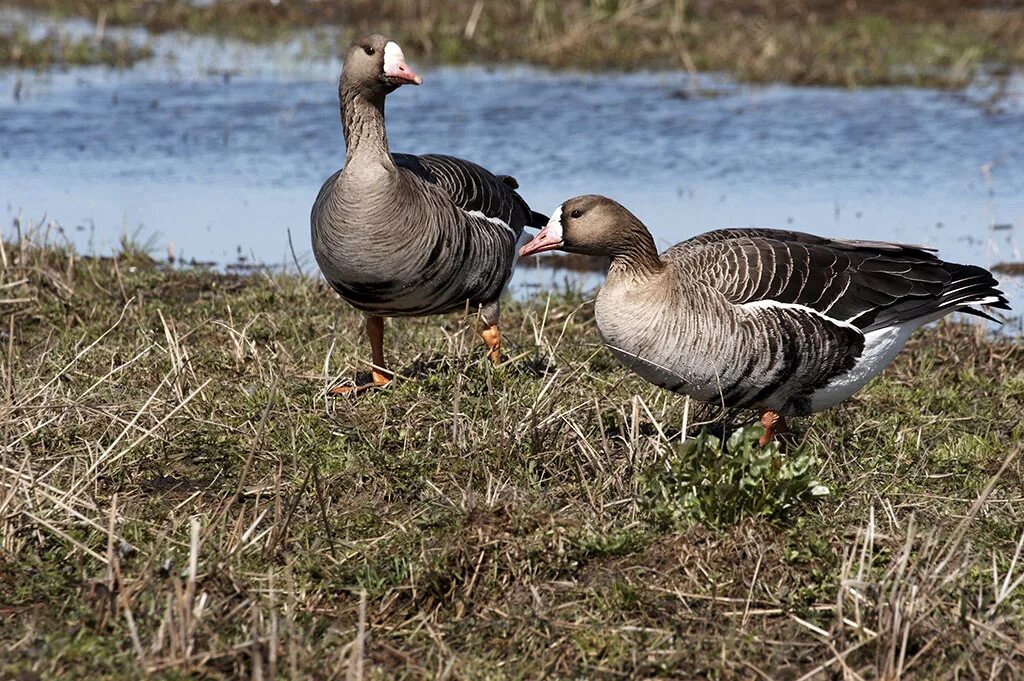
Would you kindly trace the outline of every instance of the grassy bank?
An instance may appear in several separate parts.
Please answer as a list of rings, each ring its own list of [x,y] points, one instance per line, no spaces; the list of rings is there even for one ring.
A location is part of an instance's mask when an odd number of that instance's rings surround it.
[[[148,47],[134,45],[127,41],[104,38],[74,38],[54,32],[38,37],[31,37],[22,26],[0,27],[0,66],[40,69],[77,66],[102,65],[120,68],[130,67],[139,61],[150,57],[152,53]]]
[[[343,26],[345,36],[371,29],[387,31],[403,41],[411,56],[445,62],[513,60],[547,66],[587,69],[683,68],[693,71],[722,71],[747,81],[852,86],[899,84],[957,87],[971,80],[982,66],[1017,67],[1024,63],[1024,6],[1008,3],[897,0],[799,0],[795,2],[658,0],[598,0],[495,2],[468,0],[428,3],[411,0],[357,0],[335,4],[306,0],[272,3],[262,0],[215,0],[205,3],[128,0],[14,0],[15,5],[58,14],[80,16],[114,25],[143,25],[152,31],[181,30],[261,40],[279,38],[296,29]]]
[[[737,487],[685,483],[696,454],[677,443],[684,402],[627,376],[595,339],[591,305],[570,294],[507,305],[504,324],[509,360],[497,369],[486,363],[469,323],[454,317],[402,321],[388,327],[390,354],[408,378],[356,400],[326,400],[324,388],[364,367],[360,319],[312,279],[280,275],[227,276],[201,271],[165,271],[135,251],[101,262],[21,243],[4,245],[0,259],[0,677],[23,678],[422,678],[616,678],[688,674],[727,678],[1009,678],[1024,673],[1024,566],[1021,562],[1024,347],[949,323],[920,334],[889,371],[845,407],[798,422],[801,447],[783,457],[814,462],[807,474],[787,474],[777,458],[752,477],[786,484]],[[829,488],[829,495],[808,497],[788,483],[812,478]],[[691,512],[726,508],[739,494],[746,507],[741,518]]]

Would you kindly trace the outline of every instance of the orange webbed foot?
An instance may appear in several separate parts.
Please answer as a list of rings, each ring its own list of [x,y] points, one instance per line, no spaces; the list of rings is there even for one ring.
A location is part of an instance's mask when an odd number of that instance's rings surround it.
[[[497,365],[501,363],[501,336],[499,328],[497,324],[493,324],[480,331],[480,335],[486,344],[488,349],[488,356],[493,364]]]
[[[758,441],[760,446],[765,446],[779,435],[785,433],[789,432],[789,430],[784,417],[776,412],[770,410],[766,410],[761,414],[760,422],[763,427],[765,432]]]
[[[336,386],[331,388],[326,392],[330,396],[357,396],[371,389],[387,386],[392,380],[391,376],[376,370],[372,370],[372,381],[368,383],[351,386]]]

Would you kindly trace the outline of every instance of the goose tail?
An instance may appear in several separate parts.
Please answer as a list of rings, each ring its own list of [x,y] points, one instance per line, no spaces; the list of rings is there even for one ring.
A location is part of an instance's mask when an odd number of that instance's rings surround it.
[[[943,263],[944,268],[951,275],[951,279],[944,289],[936,305],[938,309],[961,312],[974,315],[999,323],[999,320],[976,306],[1000,310],[1012,310],[1005,295],[998,287],[998,283],[989,271],[977,266],[952,263]]]
[[[549,222],[549,218],[547,215],[531,210],[531,215],[527,227],[542,228]]]

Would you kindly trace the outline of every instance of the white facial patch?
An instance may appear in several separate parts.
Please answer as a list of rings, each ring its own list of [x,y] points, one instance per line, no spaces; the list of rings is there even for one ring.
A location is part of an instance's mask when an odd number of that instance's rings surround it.
[[[386,43],[384,50],[384,57],[383,68],[385,74],[397,73],[400,66],[405,65],[405,59],[403,51],[397,43],[390,41]]]
[[[544,229],[550,239],[561,242],[563,238],[563,228],[561,223],[562,205],[559,205],[552,214],[549,221]]]

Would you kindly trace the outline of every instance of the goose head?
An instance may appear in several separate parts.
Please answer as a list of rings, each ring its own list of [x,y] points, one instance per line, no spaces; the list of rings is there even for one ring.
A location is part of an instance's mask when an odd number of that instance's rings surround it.
[[[649,242],[653,249],[653,241],[647,229],[639,219],[616,201],[600,195],[582,195],[567,200],[554,210],[548,223],[534,238],[520,249],[520,255],[525,256],[555,250],[588,255],[614,257],[633,252],[639,243],[645,245]]]
[[[368,95],[385,95],[406,84],[420,85],[423,80],[407,64],[401,47],[387,36],[379,34],[366,34],[355,39],[346,52],[341,80],[345,84],[362,91]]]

